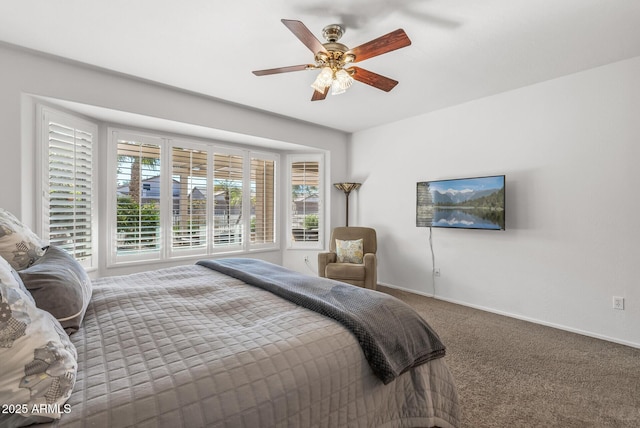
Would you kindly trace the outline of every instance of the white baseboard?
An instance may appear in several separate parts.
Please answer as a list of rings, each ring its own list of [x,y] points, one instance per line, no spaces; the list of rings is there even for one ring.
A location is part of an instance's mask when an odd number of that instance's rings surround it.
[[[422,292],[415,290],[390,284],[379,282],[380,285],[419,295],[433,298],[451,303],[505,316],[550,327],[599,339],[640,349],[640,343],[636,343],[598,334],[591,332],[545,321],[498,310],[453,299],[446,298],[428,293]]]

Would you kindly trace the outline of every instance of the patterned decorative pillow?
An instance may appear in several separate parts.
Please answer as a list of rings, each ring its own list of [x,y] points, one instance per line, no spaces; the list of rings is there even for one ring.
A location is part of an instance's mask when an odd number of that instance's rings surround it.
[[[24,284],[34,299],[38,308],[45,310],[53,315],[61,324],[68,334],[76,332],[79,328],[92,295],[91,281],[84,268],[69,254],[61,248],[50,246],[42,257],[35,261],[33,265],[28,268],[18,272]]]
[[[342,240],[336,239],[336,246],[337,262],[342,263],[346,263],[363,264],[363,239],[353,240]]]
[[[71,394],[76,379],[77,365],[77,354],[75,348],[57,320],[49,313],[37,308],[29,293],[17,282],[11,272],[11,267],[5,259],[0,256],[0,359],[2,366],[0,373],[0,403],[6,406],[0,414],[0,426],[16,427],[52,421],[70,410],[65,404]]]
[[[22,223],[12,214],[4,209],[0,208],[0,256],[4,258],[15,269],[19,270],[28,267],[44,254],[43,248],[44,246],[38,236]]]

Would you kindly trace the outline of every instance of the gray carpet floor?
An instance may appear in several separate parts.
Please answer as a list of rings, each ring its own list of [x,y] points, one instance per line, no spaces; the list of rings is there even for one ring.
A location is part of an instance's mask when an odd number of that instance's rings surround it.
[[[414,307],[438,333],[447,348],[446,361],[455,379],[461,405],[463,428],[494,427],[640,427],[640,349],[630,347],[491,313],[381,286],[378,290],[394,295]]]

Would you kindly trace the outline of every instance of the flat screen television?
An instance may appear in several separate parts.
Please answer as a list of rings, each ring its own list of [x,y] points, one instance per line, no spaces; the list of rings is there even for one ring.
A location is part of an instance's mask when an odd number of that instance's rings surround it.
[[[418,182],[417,187],[416,220],[416,227],[430,227],[499,230],[505,230],[505,175]]]

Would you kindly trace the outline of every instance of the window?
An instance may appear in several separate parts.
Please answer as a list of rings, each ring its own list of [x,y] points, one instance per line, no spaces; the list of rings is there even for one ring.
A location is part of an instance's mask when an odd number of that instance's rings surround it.
[[[252,157],[251,160],[251,222],[250,220],[251,242],[254,245],[269,244],[275,243],[275,159],[264,159],[267,157],[262,155],[259,157]]]
[[[322,247],[323,214],[322,209],[323,204],[322,193],[321,156],[292,156],[289,163],[290,173],[290,212],[289,223],[291,235],[290,240],[292,247]]]
[[[172,234],[172,250],[201,249],[206,249],[207,243],[207,230],[208,158],[207,151],[173,146],[172,151]]]
[[[111,214],[110,265],[127,262],[161,260],[170,258],[277,248],[275,229],[276,216],[275,199],[277,155],[223,147],[203,141],[179,140],[112,128],[109,132],[109,149],[111,156],[109,170],[111,184],[108,192],[113,196],[108,209]]]
[[[244,223],[242,218],[243,214],[243,180],[244,168],[242,155],[215,153],[214,158],[214,207],[213,218],[214,248],[227,248],[242,246],[243,238]]]
[[[120,260],[145,258],[151,259],[160,257],[161,241],[161,158],[161,140],[151,137],[115,132],[117,172],[115,177],[116,187],[116,220],[115,257]]]
[[[41,106],[37,106],[41,118],[39,150],[42,168],[42,180],[39,180],[40,192],[43,198],[40,215],[41,235],[49,244],[63,248],[87,269],[97,268],[96,235],[96,224],[94,220],[96,211],[94,171],[94,143],[97,133],[97,124]]]

